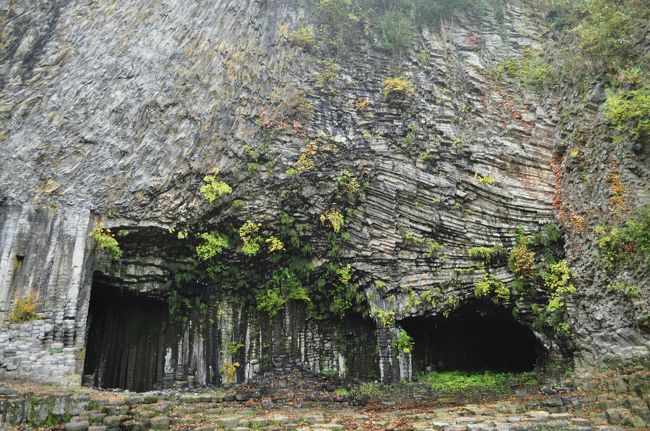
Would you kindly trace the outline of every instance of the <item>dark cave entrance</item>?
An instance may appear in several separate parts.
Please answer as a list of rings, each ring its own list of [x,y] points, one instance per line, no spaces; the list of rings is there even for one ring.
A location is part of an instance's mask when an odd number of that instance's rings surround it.
[[[418,372],[441,371],[493,371],[518,372],[534,370],[543,356],[543,347],[531,330],[516,321],[510,310],[490,304],[475,303],[462,306],[446,318],[442,316],[406,318],[398,323],[413,338],[415,345],[413,353],[413,371]]]
[[[87,345],[84,368],[85,383],[102,388],[115,388],[142,391],[151,390],[164,378],[165,346],[167,327],[167,306],[165,302],[154,298],[127,293],[118,287],[110,286],[101,275],[96,273],[94,277],[89,308]]]

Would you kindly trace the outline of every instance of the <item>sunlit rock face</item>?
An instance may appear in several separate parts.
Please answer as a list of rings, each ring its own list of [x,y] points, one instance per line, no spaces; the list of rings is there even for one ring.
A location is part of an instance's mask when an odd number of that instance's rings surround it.
[[[501,80],[493,73],[499,62],[549,42],[548,22],[537,11],[517,2],[507,2],[503,16],[456,13],[436,28],[418,30],[410,51],[395,59],[379,47],[374,35],[343,52],[305,50],[290,41],[292,32],[305,25],[317,25],[314,7],[297,1],[226,0],[203,2],[98,1],[10,2],[0,11],[4,28],[0,67],[2,117],[0,178],[0,370],[10,376],[78,385],[84,372],[92,384],[141,390],[175,384],[222,384],[227,376],[223,365],[239,363],[234,379],[244,382],[265,371],[299,366],[320,372],[387,381],[411,375],[410,365],[395,347],[397,328],[415,318],[445,316],[475,297],[475,283],[488,276],[509,286],[515,277],[507,267],[507,253],[521,233],[535,233],[556,219],[557,199],[586,200],[587,194],[565,190],[571,175],[559,176],[568,163],[554,157],[554,149],[574,123],[559,122],[563,98]],[[306,307],[290,302],[274,318],[257,309],[251,291],[212,291],[207,283],[178,281],[179,268],[195,259],[196,238],[178,239],[177,232],[229,231],[253,218],[267,235],[280,231],[283,211],[300,227],[301,242],[311,244],[310,260],[317,269],[332,263],[351,266],[352,280],[363,291],[365,310],[350,311],[345,319],[313,319]],[[636,358],[648,353],[648,335],[629,315],[630,304],[613,299],[589,276],[591,245],[570,232],[566,249],[570,264],[576,263],[576,301],[568,304],[568,322],[575,330],[563,342],[534,325],[534,300],[513,295],[499,306],[519,310],[515,319],[535,340],[537,365],[557,354],[595,360],[599,352]],[[125,254],[119,263],[106,261],[88,234],[99,226],[130,231],[119,241]],[[348,235],[336,257],[328,256],[328,227],[319,217],[332,208],[340,208]],[[217,168],[234,192],[210,205],[198,192],[204,176]],[[39,319],[19,324],[8,321],[17,298],[37,292]],[[412,98],[385,98],[384,79],[400,75],[415,83]],[[169,288],[180,285],[194,311],[180,320],[170,311]],[[257,287],[270,276],[269,265],[231,253],[229,263],[259,270]],[[128,353],[110,349],[115,324],[121,332],[137,326],[139,333],[119,347]],[[363,192],[346,196],[337,180],[347,171],[362,184]],[[502,246],[505,251],[486,262],[470,257],[469,248]],[[648,171],[629,169],[636,190],[648,185]],[[151,318],[138,325],[138,305],[150,310]],[[639,166],[639,161],[623,159],[621,166]],[[149,364],[137,358],[139,354],[154,357]],[[318,61],[333,56],[334,67]],[[584,111],[583,117],[597,117],[596,111]],[[641,315],[647,303],[633,305]],[[119,367],[138,370],[130,376]],[[329,67],[336,72],[323,79]]]

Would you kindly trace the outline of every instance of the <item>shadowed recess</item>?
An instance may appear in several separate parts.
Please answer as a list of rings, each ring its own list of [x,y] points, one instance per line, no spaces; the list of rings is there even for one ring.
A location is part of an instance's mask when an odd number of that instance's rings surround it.
[[[119,388],[137,391],[149,390],[162,381],[164,374],[165,340],[169,332],[166,303],[152,298],[121,294],[119,289],[111,289],[99,283],[94,283],[92,292],[89,315],[90,321],[84,370],[84,374],[94,386],[105,388]]]
[[[462,371],[528,371],[533,370],[542,356],[543,348],[531,331],[516,321],[509,310],[487,304],[468,304],[460,308],[446,318],[442,316],[436,317],[417,317],[404,319],[398,324],[413,338],[415,345],[413,356],[413,369],[420,372],[457,370]]]

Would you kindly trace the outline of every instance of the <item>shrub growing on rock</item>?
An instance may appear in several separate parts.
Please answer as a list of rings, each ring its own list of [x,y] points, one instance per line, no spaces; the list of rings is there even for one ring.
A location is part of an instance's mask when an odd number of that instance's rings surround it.
[[[35,292],[32,292],[25,296],[16,298],[14,306],[8,318],[9,322],[14,323],[22,323],[38,319],[37,309],[42,304],[37,301],[37,296]]]
[[[90,232],[89,236],[95,240],[100,249],[104,251],[112,261],[119,261],[122,257],[123,253],[115,236],[110,229],[106,229],[101,226],[96,228]]]
[[[229,241],[227,236],[219,233],[203,233],[198,236],[205,241],[204,243],[197,246],[196,251],[199,257],[204,260],[208,260],[220,253],[229,246]]]
[[[217,179],[217,177],[219,170],[215,168],[214,174],[205,176],[203,180],[204,180],[204,184],[200,187],[200,191],[206,200],[211,203],[213,202],[222,196],[232,193],[232,188],[226,183],[222,181]]]
[[[290,34],[290,39],[292,43],[302,48],[306,51],[312,51],[316,45],[316,40],[313,27],[307,26],[302,26],[295,31]]]
[[[613,123],[619,131],[628,131],[635,139],[640,140],[647,144],[648,139],[650,139],[650,86],[634,90],[628,90],[608,91],[605,106],[605,115],[607,119]]]
[[[384,85],[382,93],[383,96],[386,101],[398,100],[402,100],[404,101],[409,100],[413,97],[415,90],[415,84],[409,79],[405,77],[389,77],[384,80]]]

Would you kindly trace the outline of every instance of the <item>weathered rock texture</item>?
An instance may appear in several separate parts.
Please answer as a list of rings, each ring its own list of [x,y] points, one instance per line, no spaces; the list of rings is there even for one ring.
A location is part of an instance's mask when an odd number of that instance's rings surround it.
[[[350,237],[340,255],[353,269],[354,279],[365,291],[379,328],[367,337],[379,346],[376,362],[383,380],[410,375],[403,359],[400,367],[393,343],[395,324],[383,329],[378,315],[389,315],[392,321],[447,312],[473,298],[473,283],[486,275],[466,251],[474,245],[513,247],[519,228],[532,233],[555,219],[556,176],[553,171],[553,147],[564,135],[567,122],[558,127],[560,99],[494,80],[488,71],[499,62],[545,42],[549,35],[542,16],[519,2],[507,2],[502,22],[493,15],[449,17],[440,29],[425,30],[415,39],[414,52],[396,61],[371,44],[363,43],[336,59],[336,76],[328,83],[313,77],[322,68],[316,56],[290,44],[289,34],[300,26],[314,22],[313,8],[296,1],[229,0],[188,2],[107,1],[93,2],[51,0],[35,5],[9,2],[2,11],[3,39],[0,109],[3,126],[0,172],[0,241],[0,319],[5,320],[16,298],[34,290],[42,303],[40,320],[19,325],[1,322],[0,369],[13,375],[60,382],[62,378],[78,381],[82,368],[92,286],[161,298],[178,265],[191,258],[192,248],[165,232],[167,227],[204,230],[253,218],[273,233],[281,211],[288,211],[307,231],[317,249],[324,249],[326,231],[317,218],[334,204],[335,180],[345,168],[368,183],[364,201],[354,203],[345,214]],[[240,359],[239,379],[249,378],[267,367],[296,360],[311,369],[344,372],[359,350],[328,341],[335,323],[293,325],[302,315],[289,304],[282,317],[270,321],[255,310],[219,301],[210,311],[220,316],[208,330],[193,319],[157,348],[157,384],[167,375],[195,372],[199,383],[218,383],[221,365]],[[580,240],[569,235],[568,255],[578,270],[579,301],[571,305],[569,316],[580,352],[639,357],[648,354],[648,335],[626,317],[629,304],[612,305],[603,285],[587,276],[591,264],[580,255]],[[87,235],[101,220],[108,227],[131,229],[131,240],[123,240],[125,255],[120,265],[95,264],[93,242]],[[217,167],[234,193],[217,205],[207,205],[198,192],[202,177]],[[382,97],[383,80],[397,70],[410,78],[416,85],[413,101],[397,103]],[[319,142],[311,170],[288,176],[309,140]],[[648,171],[631,169],[630,197],[648,185]],[[501,258],[487,267],[489,274],[507,283],[514,279]],[[519,321],[532,328],[531,303],[518,303]],[[554,339],[533,328],[549,352],[559,351]],[[245,343],[239,358],[226,353],[231,342]],[[426,255],[430,240],[444,246],[438,255]],[[587,195],[570,193],[562,196],[572,201],[588,199]],[[271,346],[268,355],[258,353],[265,342]],[[637,305],[641,311],[649,309],[646,301]],[[358,376],[374,367],[362,365]],[[597,111],[582,114],[597,120]]]

